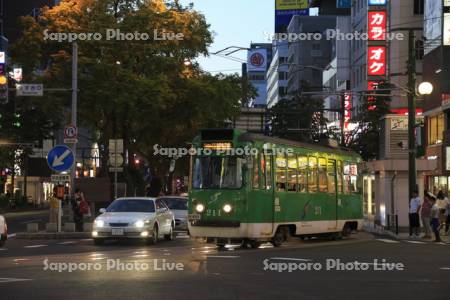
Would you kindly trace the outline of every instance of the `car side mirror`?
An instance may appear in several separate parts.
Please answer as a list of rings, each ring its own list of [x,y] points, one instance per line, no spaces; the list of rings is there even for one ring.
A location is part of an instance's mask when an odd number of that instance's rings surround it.
[[[98,211],[102,214],[106,212],[106,209],[104,208],[102,208]]]

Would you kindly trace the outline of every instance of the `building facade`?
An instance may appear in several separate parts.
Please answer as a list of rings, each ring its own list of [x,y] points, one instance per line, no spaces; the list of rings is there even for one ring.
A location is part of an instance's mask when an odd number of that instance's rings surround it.
[[[263,108],[267,107],[268,98],[267,95],[267,81],[266,74],[268,70],[272,60],[272,43],[252,43],[248,51],[247,68],[247,77],[252,86],[256,89],[257,95],[255,99],[251,99],[249,106],[257,108]]]
[[[288,82],[287,80],[289,67],[288,62],[288,41],[273,41],[273,58],[271,63],[268,69],[266,77],[267,83],[267,104],[268,108],[275,106],[278,102],[286,96],[287,92],[287,88]]]

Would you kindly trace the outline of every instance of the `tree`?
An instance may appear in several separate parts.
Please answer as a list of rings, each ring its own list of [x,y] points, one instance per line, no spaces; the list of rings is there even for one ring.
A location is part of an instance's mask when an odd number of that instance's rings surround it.
[[[273,107],[268,112],[272,127],[271,134],[277,137],[300,141],[307,142],[315,142],[321,138],[323,129],[326,123],[323,114],[323,102],[318,99],[313,97],[309,93],[309,88],[303,84],[304,88],[303,91],[308,93],[306,94],[299,93],[292,95],[292,98],[282,99]]]
[[[102,157],[102,175],[107,177],[108,140],[112,138],[123,138],[125,148],[130,154],[137,153],[143,154],[155,172],[162,176],[167,173],[168,164],[163,168],[156,167],[161,161],[161,157],[154,157],[151,151],[153,144],[183,145],[192,138],[198,128],[220,124],[224,120],[231,117],[239,111],[239,102],[243,95],[239,77],[221,75],[213,76],[202,71],[194,59],[200,55],[208,55],[207,47],[212,43],[212,36],[204,16],[194,10],[192,6],[184,7],[178,1],[110,0],[63,0],[57,7],[44,9],[41,16],[36,20],[30,17],[23,18],[24,35],[12,48],[13,57],[29,72],[38,69],[43,70],[37,80],[41,80],[49,87],[70,87],[71,73],[71,46],[68,42],[60,43],[44,37],[52,37],[51,33],[101,33],[102,39],[79,41],[79,116],[81,124],[92,129],[95,141],[99,143]],[[107,39],[108,29],[128,33],[148,33],[151,38],[147,41]],[[163,32],[182,35],[182,39],[153,40],[155,27],[160,36]],[[55,103],[59,95],[53,95]]]
[[[391,97],[389,96],[393,87],[389,82],[379,83],[378,88],[370,92],[372,94],[376,94],[376,96],[369,95],[364,97],[362,103],[358,109],[356,116],[352,118],[352,123],[357,124],[355,128],[345,133],[345,146],[361,154],[364,160],[376,159],[379,158],[380,133],[382,129],[381,126],[381,120],[385,115],[390,113],[390,107]],[[340,130],[330,129],[327,134],[331,137],[341,140],[341,134]]]

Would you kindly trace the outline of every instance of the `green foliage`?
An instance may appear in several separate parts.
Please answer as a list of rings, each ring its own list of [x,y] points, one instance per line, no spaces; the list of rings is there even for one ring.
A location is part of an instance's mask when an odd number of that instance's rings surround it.
[[[221,126],[224,120],[232,118],[239,110],[240,102],[243,97],[241,79],[235,75],[226,76],[221,74],[214,76],[203,72],[194,61],[198,56],[207,55],[212,39],[205,17],[190,6],[184,8],[178,1],[106,0],[64,0],[54,9],[45,9],[39,19],[23,18],[24,35],[12,48],[13,58],[23,66],[25,74],[34,74],[33,81],[44,82],[46,87],[71,87],[71,45],[44,39],[44,33],[76,32],[74,33],[99,32],[104,36],[102,40],[79,41],[79,99],[78,115],[81,124],[93,130],[95,141],[99,143],[104,159],[102,163],[106,167],[108,140],[112,138],[124,138],[125,147],[130,153],[139,153],[147,159],[152,167],[162,165],[155,172],[165,176],[169,163],[153,155],[153,144],[184,146],[200,127]],[[119,30],[124,33],[133,32],[148,33],[152,36],[155,30],[183,34],[183,40],[118,41],[105,39],[108,28]],[[68,94],[51,94],[51,104],[68,106]],[[107,176],[107,169],[103,168],[103,175]],[[37,69],[42,69],[42,73],[32,72]]]
[[[325,120],[323,116],[323,104],[321,100],[308,95],[302,95],[300,92],[289,99],[283,99],[268,111],[272,127],[272,135],[277,137],[306,142],[317,142],[321,137],[322,128],[325,126]],[[306,87],[304,91],[309,91]]]

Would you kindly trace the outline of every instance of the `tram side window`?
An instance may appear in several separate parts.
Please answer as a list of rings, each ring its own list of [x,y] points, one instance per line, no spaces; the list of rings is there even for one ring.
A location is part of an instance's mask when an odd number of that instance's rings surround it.
[[[295,155],[289,155],[287,159],[287,190],[292,192],[296,192],[297,190],[297,180],[298,176],[297,171],[297,159]]]
[[[357,178],[358,173],[357,169],[357,165],[355,164],[345,162],[344,165],[344,193],[348,194],[357,193],[358,193]]]
[[[309,165],[308,174],[308,191],[311,193],[317,193],[318,173],[317,158],[315,157],[309,157],[308,161]]]
[[[285,191],[286,189],[286,169],[287,165],[285,156],[283,155],[277,155],[276,160],[276,179],[275,177],[276,183],[276,191]]]
[[[343,192],[343,168],[342,161],[338,161],[337,164],[337,189],[339,194],[342,194]]]
[[[265,156],[264,162],[265,160],[265,171],[266,169],[265,175],[266,173],[265,180],[265,185],[267,190],[273,189],[272,188],[272,172],[271,163],[271,159],[270,155],[265,155],[264,158]]]
[[[305,156],[298,156],[298,191],[303,193],[307,192],[307,184],[308,158]]]
[[[331,194],[336,194],[336,179],[335,175],[336,173],[336,161],[334,160],[328,160],[328,167],[327,171],[328,175],[328,192]]]
[[[319,158],[319,192],[323,193],[327,193],[328,192],[327,179],[327,160],[324,158]]]
[[[259,182],[260,178],[259,173],[259,169],[260,155],[258,154],[253,157],[253,185],[252,183],[253,189],[259,189]]]

